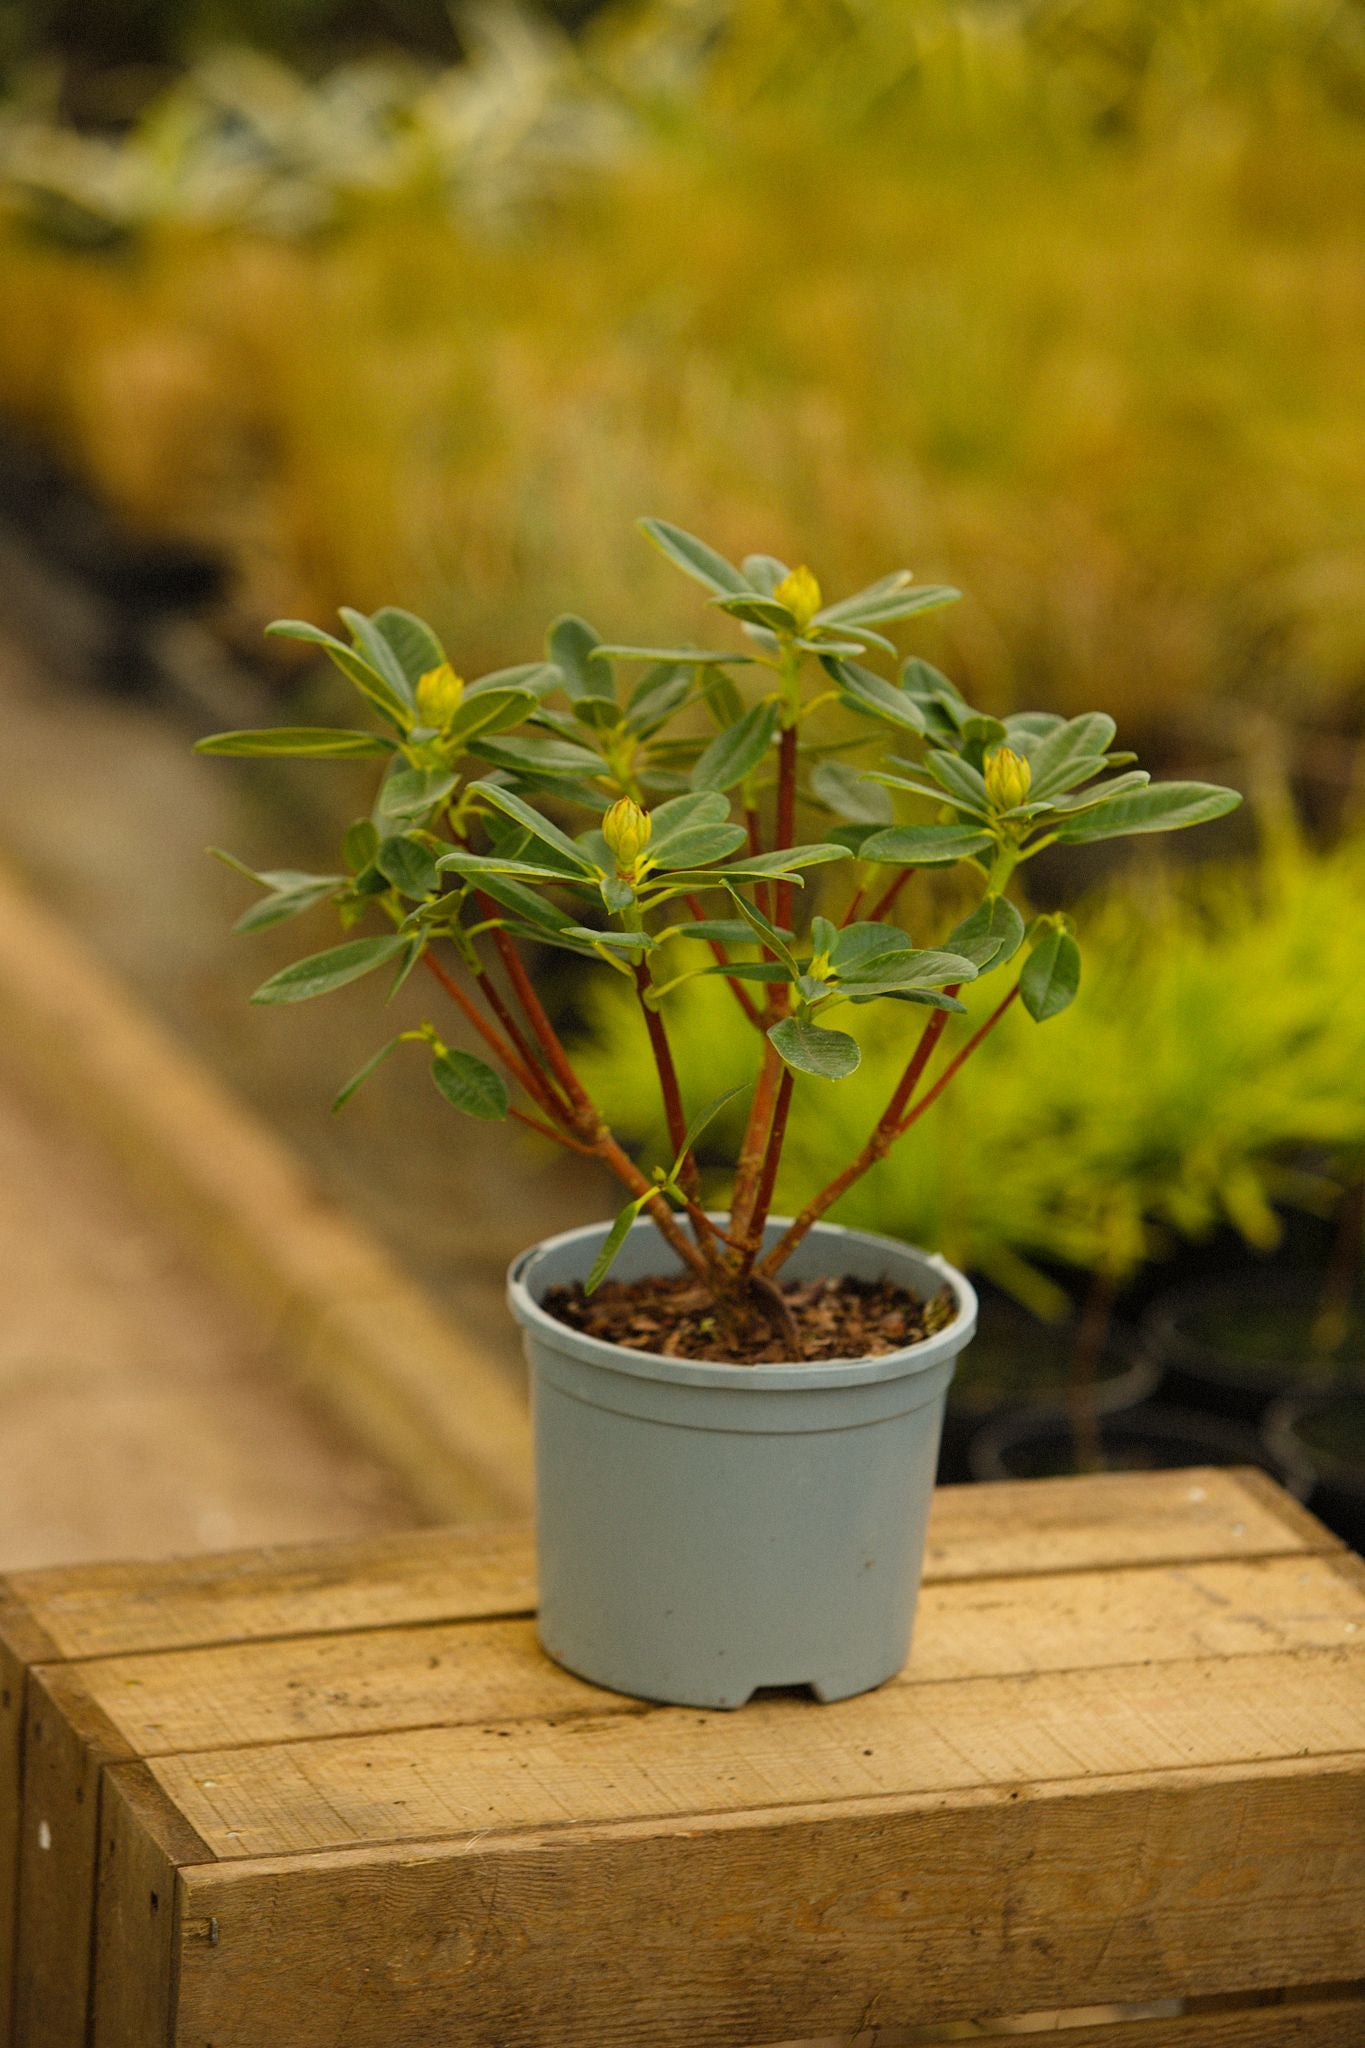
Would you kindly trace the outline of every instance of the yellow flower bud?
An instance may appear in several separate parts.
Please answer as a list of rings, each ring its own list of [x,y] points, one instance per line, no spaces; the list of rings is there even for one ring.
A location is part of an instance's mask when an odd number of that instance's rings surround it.
[[[819,583],[810,569],[803,565],[792,570],[777,584],[773,592],[774,598],[788,608],[796,619],[798,629],[804,631],[822,605],[822,595]]]
[[[1025,802],[1031,785],[1031,768],[1028,760],[1007,747],[998,747],[986,760],[984,775],[987,793],[994,808],[1003,812]]]
[[[415,692],[418,715],[422,722],[436,730],[444,730],[452,723],[461,703],[465,687],[463,679],[457,675],[449,662],[445,662],[423,674],[419,680]]]
[[[649,842],[652,830],[651,816],[629,797],[622,797],[612,804],[603,818],[601,828],[604,839],[616,863],[618,875],[624,878],[633,876],[638,860]]]

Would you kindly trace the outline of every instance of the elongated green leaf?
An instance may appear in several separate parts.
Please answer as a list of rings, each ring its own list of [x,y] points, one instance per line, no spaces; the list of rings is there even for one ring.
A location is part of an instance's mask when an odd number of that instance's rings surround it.
[[[601,647],[597,655],[603,660],[647,661],[655,664],[718,668],[752,663],[754,657],[745,652],[730,652],[699,648],[659,648],[633,645],[614,644]]]
[[[914,951],[910,935],[901,928],[881,922],[860,921],[839,929],[829,950],[831,965],[840,976],[856,972],[860,962],[895,952]]]
[[[1134,770],[1125,774],[1104,779],[1086,788],[1076,790],[1050,799],[1047,809],[1071,816],[1094,808],[1115,798],[1149,786],[1151,778],[1145,770]]]
[[[289,638],[320,646],[366,700],[402,732],[409,730],[413,722],[413,714],[404,694],[398,690],[368,661],[353,649],[330,634],[304,621],[280,620],[267,625],[267,635]]]
[[[340,1111],[377,1069],[403,1041],[401,1034],[392,1038],[366,1061],[360,1068],[340,1089],[333,1100],[331,1107],[333,1113]]]
[[[777,730],[778,708],[773,701],[763,701],[751,706],[735,724],[717,734],[693,768],[691,778],[693,787],[699,790],[726,791],[738,784],[756,768],[767,754]]]
[[[348,607],[340,607],[339,615],[350,633],[356,650],[384,680],[402,702],[411,707],[413,702],[413,688],[393,646],[367,615]]]
[[[537,893],[515,878],[503,873],[494,873],[484,870],[469,877],[475,880],[481,893],[503,908],[510,910],[524,923],[533,927],[537,938],[569,929],[572,919],[544,895]],[[536,870],[532,879],[543,881],[550,878],[552,870]]]
[[[725,872],[736,877],[752,876],[756,877],[779,876],[795,872],[803,868],[849,858],[846,846],[830,842],[816,842],[782,850],[772,850],[737,861],[727,863]]]
[[[638,523],[640,529],[656,548],[686,574],[714,593],[737,595],[745,593],[749,588],[740,572],[722,556],[694,536],[668,522],[653,518],[642,518]]]
[[[837,758],[818,761],[811,774],[811,789],[814,796],[843,820],[879,826],[890,824],[893,814],[890,798],[879,785],[866,779],[862,772]]]
[[[508,1091],[500,1075],[482,1059],[462,1049],[442,1049],[433,1056],[432,1077],[439,1092],[454,1107],[466,1114],[484,1120],[500,1120],[507,1115],[509,1104]]]
[[[712,976],[719,975],[737,979],[766,983],[791,983],[794,978],[790,970],[779,962],[755,962],[746,960],[740,961],[717,962],[695,971],[700,974]]]
[[[774,632],[796,633],[797,619],[788,606],[767,595],[747,592],[739,596],[717,596],[710,600],[711,606],[746,623],[764,627]]]
[[[255,991],[251,999],[255,1003],[296,1003],[314,998],[358,979],[398,956],[406,947],[407,941],[396,933],[350,941],[292,964],[273,975]]]
[[[477,758],[518,773],[529,773],[554,780],[566,777],[592,776],[604,772],[601,757],[588,748],[559,740],[506,736],[477,738],[469,743],[469,752]]]
[[[669,928],[672,935],[684,938],[716,942],[728,945],[752,943],[753,935],[748,926],[739,919],[705,919],[689,921]]]
[[[820,624],[857,626],[895,622],[919,613],[944,607],[960,600],[962,593],[953,587],[928,585],[915,588],[873,588],[823,608],[815,617]]]
[[[917,950],[911,948],[890,950],[879,955],[870,955],[840,969],[841,984],[852,989],[872,980],[883,986],[904,987],[941,987],[973,980],[978,972],[972,961],[964,956],[944,950]]]
[[[371,614],[371,624],[392,651],[410,689],[414,691],[422,676],[441,666],[446,658],[442,644],[431,627],[417,615],[398,607],[387,606]]]
[[[1079,949],[1070,934],[1058,928],[1046,933],[1032,950],[1020,975],[1020,999],[1036,1022],[1046,1021],[1067,1008],[1075,998],[1079,984],[1081,962]]]
[[[522,826],[535,838],[558,853],[576,873],[596,876],[598,871],[577,845],[539,812],[512,792],[490,782],[478,781],[469,785],[469,793],[488,803]]]
[[[330,900],[350,885],[348,877],[318,877],[290,887],[277,890],[249,908],[234,924],[233,933],[244,934],[269,928],[302,914],[321,903]]]
[[[950,797],[978,807],[983,815],[988,815],[991,807],[982,774],[954,752],[938,747],[931,747],[926,754],[923,765],[928,773]]]
[[[747,1084],[740,1083],[722,1092],[693,1115],[686,1128],[682,1145],[671,1169],[670,1179],[676,1179],[688,1154],[692,1151],[700,1137],[726,1106],[739,1095],[746,1092]]]
[[[1081,843],[1116,837],[1181,829],[1215,819],[1235,809],[1242,801],[1240,793],[1225,787],[1194,782],[1168,782],[1154,785],[1108,801],[1073,818],[1064,819],[1058,830],[1058,838],[1068,843]]]
[[[1059,794],[1101,770],[1116,728],[1113,719],[1102,713],[1089,713],[1069,720],[1042,737],[1026,736],[1024,743],[1031,770],[1030,797],[1037,799]]]
[[[609,660],[593,658],[602,644],[600,636],[587,620],[573,614],[565,614],[552,624],[547,637],[548,654],[562,676],[565,692],[573,703],[584,698],[612,699],[614,694],[613,676]]]
[[[978,975],[1006,963],[1016,953],[1024,938],[1024,921],[1013,904],[1000,895],[991,895],[949,933],[944,943],[946,951],[966,957],[976,965]]]
[[[531,691],[511,688],[498,688],[465,695],[447,731],[448,738],[454,745],[468,745],[477,737],[502,732],[519,723],[537,708],[539,700]]]
[[[912,697],[892,683],[856,662],[825,656],[825,666],[839,687],[841,695],[850,707],[865,714],[922,735],[926,728],[923,712]]]
[[[628,698],[624,723],[628,730],[640,737],[647,738],[656,733],[691,696],[696,680],[696,672],[689,668],[663,664],[645,673]]]
[[[565,928],[565,936],[579,939],[596,946],[603,946],[612,952],[628,955],[648,952],[656,948],[658,941],[652,936],[642,931],[632,932],[600,929],[583,925],[570,925]]]
[[[675,834],[665,848],[649,848],[653,869],[664,873],[702,867],[724,860],[746,843],[746,830],[737,824],[720,823],[712,825],[698,825]]]
[[[894,826],[875,832],[863,841],[859,852],[862,859],[878,863],[917,867],[948,866],[989,851],[994,843],[990,835],[952,824],[915,826]]]
[[[787,1066],[796,1071],[829,1079],[844,1078],[856,1071],[861,1057],[857,1041],[843,1031],[829,1030],[799,1017],[787,1017],[771,1027],[767,1035]]]
[[[509,856],[495,855],[482,856],[458,851],[440,857],[436,865],[442,871],[451,871],[469,878],[482,887],[489,878],[509,878],[513,880],[551,882],[572,886],[582,886],[593,878],[582,869],[571,871]]]
[[[618,1214],[594,1261],[584,1285],[585,1294],[592,1295],[606,1277],[629,1233],[650,1198],[647,1194],[627,1204]]]
[[[735,889],[729,886],[728,891],[736,908],[745,922],[765,946],[769,948],[785,966],[791,977],[795,978],[801,971],[789,944],[794,935],[777,925],[755,904],[749,902]]]
[[[529,693],[539,699],[560,687],[561,678],[556,667],[547,661],[514,665],[490,672],[466,684],[466,699],[494,690],[515,690]]]
[[[204,738],[195,743],[195,752],[219,756],[332,758],[388,755],[394,751],[396,743],[378,734],[334,728],[282,727],[228,731]]]

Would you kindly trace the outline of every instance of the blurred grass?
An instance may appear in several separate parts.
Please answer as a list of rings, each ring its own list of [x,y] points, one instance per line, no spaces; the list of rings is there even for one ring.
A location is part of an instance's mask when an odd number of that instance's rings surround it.
[[[326,232],[288,237],[193,219],[173,196],[101,255],[54,246],[16,206],[0,239],[0,390],[6,407],[54,438],[128,519],[225,549],[238,571],[231,627],[249,639],[266,617],[399,600],[430,612],[472,668],[527,656],[554,610],[572,603],[614,634],[692,632],[690,596],[634,542],[633,517],[657,510],[738,553],[758,545],[814,565],[827,587],[853,586],[904,560],[970,596],[918,643],[984,703],[1105,704],[1129,730],[1186,720],[1204,745],[1222,696],[1253,698],[1283,714],[1349,719],[1365,685],[1365,615],[1359,601],[1364,473],[1365,16],[1323,0],[1076,0],[1076,4],[869,0],[656,0],[599,21],[576,55],[547,40],[545,95],[606,101],[630,122],[618,154],[581,175],[550,165],[534,202],[507,219],[426,175],[347,199]]]

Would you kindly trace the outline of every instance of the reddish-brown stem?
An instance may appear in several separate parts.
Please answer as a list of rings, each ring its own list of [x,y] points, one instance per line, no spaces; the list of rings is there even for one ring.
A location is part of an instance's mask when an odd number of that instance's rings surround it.
[[[471,999],[428,946],[422,956],[425,965],[476,1031],[531,1098],[543,1107],[547,1107],[543,1085],[536,1074],[525,1066],[512,1046],[487,1021]]]
[[[897,1126],[892,1135],[894,1140],[908,1131],[939,1098],[961,1067],[1000,1020],[1019,994],[1019,986],[1017,982],[991,1014],[961,1048],[928,1091],[913,1107]]]
[[[642,961],[634,963],[634,973],[641,1011],[645,1021],[658,1077],[672,1155],[682,1160],[678,1178],[699,1245],[708,1255],[715,1239],[714,1229],[697,1202],[700,1186],[696,1163],[688,1146],[686,1116],[671,1047],[663,1017],[646,999],[652,981],[647,965]]]
[[[730,1234],[742,1244],[748,1244],[753,1213],[764,1157],[764,1145],[769,1131],[782,1061],[770,1040],[765,1039],[764,1054],[739,1154],[730,1220]]]
[[[854,922],[861,907],[866,894],[866,885],[860,885],[855,891],[840,921],[840,928],[846,928]]]
[[[664,1199],[628,1157],[606,1127],[599,1122],[595,1153],[634,1196],[649,1195],[646,1209],[668,1243],[685,1265],[709,1286],[711,1277],[706,1260],[681,1228]]]
[[[543,1120],[512,1105],[508,1112],[509,1116],[528,1128],[547,1138],[584,1156],[594,1158],[598,1156],[597,1148],[561,1130],[555,1128]]]
[[[778,1090],[766,1143],[750,1226],[746,1234],[747,1242],[745,1268],[751,1267],[762,1239],[773,1197],[780,1160],[785,1139],[795,1076],[790,1068],[784,1068]]]
[[[797,728],[794,724],[782,730],[779,752],[775,847],[779,850],[790,848],[795,842],[795,820],[798,742]],[[790,927],[792,914],[792,882],[778,880],[774,894],[775,909],[774,922],[781,928]]]
[[[479,989],[506,1034],[537,1083],[536,1097],[548,1111],[569,1123],[573,1121],[573,1113],[542,1064],[489,975],[480,968],[475,970]]]
[[[898,875],[878,899],[868,914],[870,922],[878,922],[889,913],[914,871],[911,867],[901,868]]]
[[[915,1051],[866,1145],[853,1162],[822,1189],[804,1208],[776,1246],[762,1259],[761,1270],[772,1276],[823,1214],[888,1151],[939,1098],[961,1067],[1000,1020],[1018,995],[1017,982],[980,1027],[972,1034],[924,1096],[906,1114],[906,1107],[942,1033],[949,1013],[936,1010],[928,1020]]]
[[[562,1044],[538,997],[514,944],[504,931],[494,931],[494,938],[510,982],[533,1033],[568,1101],[580,1117],[598,1119],[595,1108],[573,1069]]]
[[[734,978],[727,978],[727,983],[749,1022],[762,1029],[762,1020],[758,1010],[741,982]],[[720,966],[730,965],[728,954],[722,942],[713,939],[708,942],[714,958]],[[690,894],[684,899],[692,915],[699,923],[705,921],[705,912],[697,896]]]

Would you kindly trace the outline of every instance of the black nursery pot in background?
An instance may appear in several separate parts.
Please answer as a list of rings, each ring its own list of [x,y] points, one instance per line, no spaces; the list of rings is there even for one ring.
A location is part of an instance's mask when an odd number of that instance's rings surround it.
[[[1243,1423],[1145,1404],[1098,1418],[1100,1462],[1106,1471],[1173,1469],[1196,1465],[1259,1465],[1271,1471],[1277,1468],[1255,1432]],[[983,1480],[1039,1478],[1073,1474],[1083,1467],[1071,1418],[1049,1410],[1027,1410],[998,1419],[978,1434],[972,1445],[973,1475]]]
[[[972,1446],[985,1425],[1026,1409],[1064,1415],[1068,1408],[1078,1344],[1078,1319],[1073,1316],[1055,1323],[1045,1322],[987,1283],[977,1282],[980,1305],[977,1337],[961,1358],[949,1392],[938,1475],[941,1483],[983,1477]],[[1148,1397],[1157,1382],[1158,1368],[1136,1348],[1131,1332],[1116,1324],[1094,1366],[1094,1403],[1101,1415],[1130,1407]]]
[[[1365,1387],[1365,1321],[1358,1301],[1348,1304],[1334,1332],[1324,1332],[1324,1274],[1305,1267],[1226,1278],[1162,1295],[1147,1312],[1140,1329],[1145,1352],[1162,1373],[1161,1396],[1164,1405],[1186,1406],[1256,1425],[1272,1403],[1291,1394],[1317,1392],[1346,1379]]]
[[[1271,1455],[1282,1465],[1295,1491],[1328,1526],[1358,1550],[1365,1551],[1365,1379],[1359,1384],[1324,1393],[1293,1395],[1273,1404],[1264,1421],[1263,1436]]]

